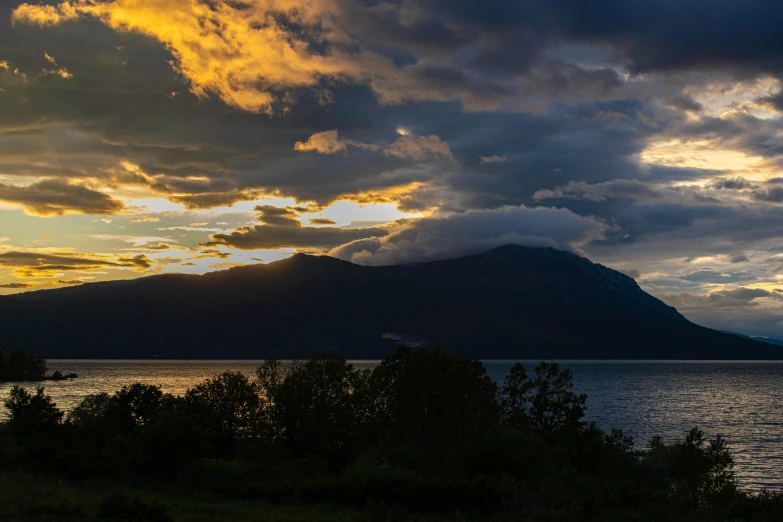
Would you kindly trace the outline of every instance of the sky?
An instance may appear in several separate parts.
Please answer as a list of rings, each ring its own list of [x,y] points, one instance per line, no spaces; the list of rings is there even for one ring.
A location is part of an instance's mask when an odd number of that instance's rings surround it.
[[[296,252],[320,253],[367,265],[419,262],[474,254],[506,243],[571,250],[631,276],[644,288],[701,325],[753,335],[783,337],[783,43],[779,30],[783,3],[764,0],[483,0],[81,0],[32,3],[0,0],[0,294],[175,272],[198,273],[285,258]]]

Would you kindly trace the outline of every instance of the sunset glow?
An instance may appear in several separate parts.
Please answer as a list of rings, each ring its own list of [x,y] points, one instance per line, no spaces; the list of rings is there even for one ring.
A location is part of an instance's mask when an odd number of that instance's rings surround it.
[[[631,31],[607,13],[607,35],[600,26],[580,32],[554,12],[540,19],[524,10],[472,11],[421,0],[414,2],[342,0],[252,0],[248,2],[185,0],[74,0],[40,3],[18,1],[7,8],[0,43],[0,294],[165,273],[203,273],[241,264],[267,263],[299,252],[332,254],[362,264],[415,261],[475,251],[500,242],[556,245],[634,275],[640,285],[705,324],[734,322],[738,330],[783,334],[783,300],[778,299],[783,260],[779,258],[779,221],[783,216],[783,93],[774,48],[753,48],[749,34],[736,33],[736,49],[713,51],[714,37],[699,32],[686,42],[670,43],[652,19]],[[768,294],[743,302],[722,300],[722,292],[761,288]],[[679,27],[680,11],[662,17]],[[764,309],[764,319],[752,319],[750,311]],[[694,30],[689,20],[681,34]]]

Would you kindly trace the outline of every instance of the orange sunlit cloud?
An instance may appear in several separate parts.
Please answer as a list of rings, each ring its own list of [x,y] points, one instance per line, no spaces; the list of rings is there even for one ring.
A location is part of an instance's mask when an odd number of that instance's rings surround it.
[[[191,90],[199,97],[214,92],[227,104],[252,112],[270,111],[274,103],[282,99],[275,91],[298,87],[313,87],[323,78],[365,80],[359,60],[337,49],[325,54],[313,54],[306,39],[298,37],[277,21],[274,15],[283,11],[293,20],[313,27],[312,38],[315,34],[315,24],[324,24],[329,27],[330,10],[336,7],[328,0],[315,1],[269,0],[253,2],[239,8],[230,2],[205,3],[194,0],[150,0],[143,2],[124,0],[105,2],[83,0],[74,2],[64,2],[56,6],[21,5],[13,13],[14,21],[44,25],[58,24],[84,16],[97,18],[113,29],[138,32],[153,37],[165,44],[175,56],[178,70],[191,82]],[[345,36],[331,28],[322,38],[336,41]],[[382,65],[384,60],[375,55],[369,59]]]

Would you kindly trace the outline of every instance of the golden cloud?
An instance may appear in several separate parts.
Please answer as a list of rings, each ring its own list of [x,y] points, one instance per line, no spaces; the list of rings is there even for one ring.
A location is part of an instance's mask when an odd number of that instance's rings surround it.
[[[79,12],[75,6],[68,2],[64,2],[58,6],[22,4],[12,12],[12,22],[20,21],[38,24],[42,26],[54,25],[68,20],[72,20],[79,17]]]
[[[382,153],[388,156],[406,159],[422,160],[431,157],[441,157],[454,160],[448,144],[435,135],[423,136],[415,138],[405,135],[399,137],[389,144],[373,144],[340,138],[338,130],[330,130],[311,135],[306,142],[295,142],[294,149],[298,151],[306,152],[310,151],[328,155],[347,151],[349,147],[369,151]]]
[[[413,196],[414,192],[426,185],[420,182],[413,182],[408,184],[381,189],[375,190],[368,190],[353,194],[347,194],[335,199],[340,200],[350,201],[361,205],[398,203]]]
[[[132,217],[128,219],[128,223],[134,224],[145,223],[156,223],[160,221],[159,217],[144,215],[146,216],[138,216]]]
[[[263,195],[263,191],[248,189],[246,190],[232,190],[224,192],[212,192],[197,194],[168,195],[167,199],[175,203],[181,204],[188,210],[208,209],[218,207],[230,207],[239,202],[256,200]]]
[[[56,67],[52,69],[43,69],[42,72],[45,75],[54,75],[58,76],[63,79],[68,79],[74,76],[66,68],[59,66],[54,57],[45,52],[44,55],[45,59],[50,63]]]
[[[75,0],[53,5],[22,4],[12,12],[13,22],[50,26],[81,18],[95,18],[117,31],[130,31],[146,35],[164,44],[174,56],[173,67],[190,82],[190,89],[196,96],[203,97],[214,94],[229,105],[246,111],[271,113],[284,108],[290,99],[287,93],[296,88],[313,88],[323,102],[328,103],[333,97],[321,85],[324,80],[350,82],[369,86],[382,103],[403,103],[409,101],[441,101],[462,100],[467,107],[479,110],[493,110],[499,106],[498,100],[471,92],[469,88],[431,85],[423,77],[426,63],[398,66],[389,58],[375,51],[375,47],[356,38],[355,31],[340,25],[351,17],[338,0],[252,0],[245,2],[230,0]]]
[[[325,225],[335,225],[337,224],[334,220],[326,218],[312,218],[308,220],[311,225],[316,225],[320,226]]]
[[[0,284],[0,288],[7,289],[26,289],[31,288],[35,286],[33,283],[3,283],[5,284]]]
[[[356,77],[359,73],[358,67],[341,52],[318,54],[312,51],[308,40],[319,39],[316,25],[328,22],[332,2],[328,0],[258,0],[240,5],[236,2],[223,1],[205,2],[194,0],[118,0],[103,2],[91,0],[61,3],[57,6],[22,5],[13,11],[13,21],[49,26],[84,16],[97,18],[115,30],[137,32],[155,38],[167,46],[175,57],[178,69],[191,83],[191,92],[202,97],[214,92],[227,104],[252,112],[268,111],[279,98],[274,91],[303,86],[314,86],[324,77]],[[308,39],[295,34],[278,20],[281,14],[305,27]]]
[[[212,235],[210,241],[201,245],[207,247],[230,247],[248,250],[261,249],[296,248],[314,251],[332,248],[338,245],[361,239],[384,236],[389,233],[387,229],[382,227],[364,228],[345,228],[329,226],[321,227],[307,227],[302,224],[295,207],[280,208],[269,205],[256,206],[260,225],[241,227],[228,234],[220,233]]]
[[[19,250],[14,250],[0,253],[0,269],[11,269],[16,277],[25,278],[47,278],[56,277],[63,272],[86,271],[109,268],[128,269],[144,271],[152,267],[152,261],[144,254],[128,257],[93,254],[77,254],[70,252],[58,252]]]

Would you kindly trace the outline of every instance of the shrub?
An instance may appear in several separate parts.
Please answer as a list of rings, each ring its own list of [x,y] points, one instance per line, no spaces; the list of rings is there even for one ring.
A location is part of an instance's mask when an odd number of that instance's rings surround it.
[[[153,474],[165,476],[173,476],[179,473],[183,466],[203,455],[206,449],[206,437],[191,418],[175,412],[163,412],[154,421],[147,424],[140,429],[138,435],[137,449],[139,454],[138,464],[141,470],[147,474]]]
[[[162,505],[154,504],[150,504],[136,497],[132,497],[122,492],[116,492],[104,498],[99,506],[98,517],[107,520],[115,520],[127,522],[173,522],[173,519],[168,515],[167,511]]]

